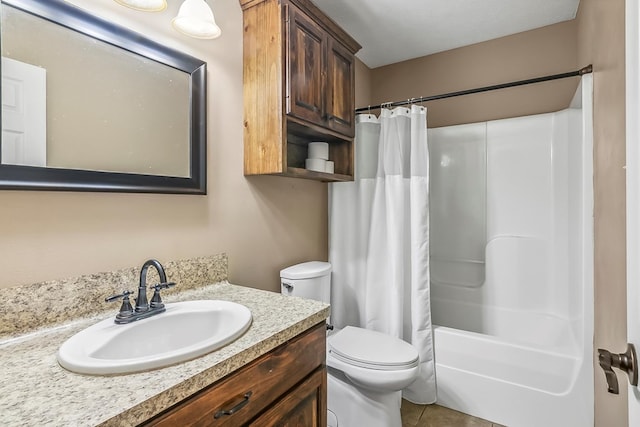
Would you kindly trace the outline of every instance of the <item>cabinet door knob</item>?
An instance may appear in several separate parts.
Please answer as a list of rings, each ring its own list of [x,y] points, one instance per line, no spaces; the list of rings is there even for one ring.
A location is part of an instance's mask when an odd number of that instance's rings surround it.
[[[244,394],[243,398],[240,402],[230,409],[226,410],[221,410],[217,411],[214,415],[214,420],[228,415],[232,415],[237,412],[249,403],[249,400],[252,394],[252,391],[248,391],[248,392]]]

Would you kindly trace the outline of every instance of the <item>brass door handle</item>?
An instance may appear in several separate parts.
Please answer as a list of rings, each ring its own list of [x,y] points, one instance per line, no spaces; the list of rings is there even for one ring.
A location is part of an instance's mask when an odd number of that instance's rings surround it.
[[[638,362],[634,344],[627,344],[627,349],[625,353],[616,354],[604,349],[598,349],[598,354],[599,364],[604,371],[608,387],[608,392],[615,394],[619,394],[619,388],[616,374],[612,368],[616,368],[621,370],[627,374],[631,385],[638,386]]]

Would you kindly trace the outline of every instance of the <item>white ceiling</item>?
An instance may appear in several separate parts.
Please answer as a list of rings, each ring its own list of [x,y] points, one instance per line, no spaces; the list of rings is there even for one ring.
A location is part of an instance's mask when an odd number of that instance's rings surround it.
[[[369,67],[373,68],[456,48],[545,26],[575,18],[580,0],[311,0],[362,45],[362,49],[356,56]]]

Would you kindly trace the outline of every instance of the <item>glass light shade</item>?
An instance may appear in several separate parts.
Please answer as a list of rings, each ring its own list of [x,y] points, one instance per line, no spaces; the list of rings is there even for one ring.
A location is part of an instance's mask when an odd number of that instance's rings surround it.
[[[178,31],[188,36],[203,39],[213,39],[221,36],[221,30],[217,25],[215,21],[213,12],[204,0],[185,0],[181,6],[177,15],[172,21],[173,27]]]
[[[133,9],[143,11],[158,12],[166,9],[167,5],[166,0],[114,0],[119,4]]]

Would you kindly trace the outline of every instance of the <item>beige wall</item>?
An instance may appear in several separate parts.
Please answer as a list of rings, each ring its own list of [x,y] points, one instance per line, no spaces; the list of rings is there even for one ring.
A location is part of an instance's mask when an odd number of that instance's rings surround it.
[[[137,12],[119,6],[111,0],[75,1],[171,46],[208,62],[208,196],[50,192],[0,191],[0,287],[4,287],[121,268],[141,264],[148,258],[155,257],[162,261],[225,252],[229,254],[230,282],[272,290],[279,290],[279,269],[294,263],[312,259],[327,260],[327,189],[324,183],[276,177],[244,177],[242,169],[242,33],[241,10],[238,1],[212,1],[217,20],[223,31],[221,38],[211,41],[189,39],[169,29],[180,2],[169,2],[169,10],[158,14]]]
[[[581,0],[578,17],[578,57],[580,61],[594,63],[594,187],[595,221],[594,225],[595,249],[595,323],[594,348],[603,348],[622,353],[626,346],[626,283],[625,174],[624,170],[625,160],[625,0]],[[620,396],[607,393],[604,375],[595,361],[595,426],[627,426],[627,377],[619,375]]]
[[[518,34],[378,68],[372,70],[372,103],[377,104],[384,102],[402,100],[463,90],[571,71],[581,67],[577,62],[577,38],[575,21],[569,21]],[[434,127],[512,117],[560,110],[567,107],[577,87],[578,78],[569,79],[435,101],[426,103],[428,110],[428,127]]]
[[[371,104],[371,91],[372,87],[371,80],[371,71],[363,62],[356,58],[356,64],[355,71],[356,75],[355,82],[355,102],[356,106],[363,106]]]

